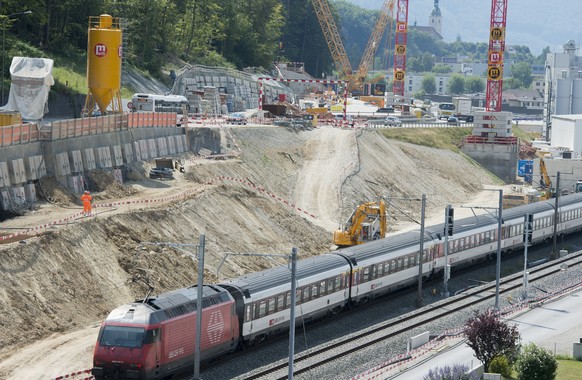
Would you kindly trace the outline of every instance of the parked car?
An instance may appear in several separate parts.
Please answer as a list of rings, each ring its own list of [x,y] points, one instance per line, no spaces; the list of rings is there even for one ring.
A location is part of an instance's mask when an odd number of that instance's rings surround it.
[[[398,117],[393,116],[389,116],[384,119],[384,126],[401,126],[402,122],[401,121]]]
[[[447,124],[457,126],[459,126],[459,119],[455,116],[450,116],[447,120]]]
[[[379,113],[393,113],[395,112],[395,108],[393,107],[381,107],[383,108],[378,108],[376,112]]]
[[[470,123],[474,122],[474,115],[467,115],[465,119],[465,121]]]

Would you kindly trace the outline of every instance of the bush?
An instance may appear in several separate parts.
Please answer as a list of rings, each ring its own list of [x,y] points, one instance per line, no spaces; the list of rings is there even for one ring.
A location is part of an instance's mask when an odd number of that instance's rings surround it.
[[[472,375],[465,374],[469,371],[469,367],[465,365],[461,365],[457,364],[452,367],[446,366],[441,368],[437,367],[433,369],[430,369],[428,374],[423,377],[423,380],[478,380],[479,377]]]
[[[503,355],[499,355],[494,357],[489,365],[488,372],[493,373],[500,374],[504,377],[507,378],[511,377],[512,372],[511,367],[507,358]]]
[[[534,344],[530,343],[523,348],[519,355],[515,365],[515,368],[518,373],[518,380],[554,380],[556,376],[558,364],[556,360],[549,351]]]

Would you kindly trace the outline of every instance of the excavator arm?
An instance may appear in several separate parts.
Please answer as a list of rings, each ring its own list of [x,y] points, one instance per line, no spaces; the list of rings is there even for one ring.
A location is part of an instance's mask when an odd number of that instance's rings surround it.
[[[334,244],[341,247],[357,245],[384,237],[386,232],[386,220],[385,203],[382,199],[380,202],[370,202],[362,204],[354,211],[346,223],[344,228],[336,230],[333,236]]]

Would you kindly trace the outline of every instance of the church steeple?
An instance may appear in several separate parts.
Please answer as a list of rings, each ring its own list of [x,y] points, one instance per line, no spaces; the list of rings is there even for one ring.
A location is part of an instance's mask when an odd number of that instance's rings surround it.
[[[442,16],[441,11],[439,7],[439,0],[435,0],[434,3],[434,9],[433,9],[429,18],[429,26],[433,27],[437,33],[442,36]]]

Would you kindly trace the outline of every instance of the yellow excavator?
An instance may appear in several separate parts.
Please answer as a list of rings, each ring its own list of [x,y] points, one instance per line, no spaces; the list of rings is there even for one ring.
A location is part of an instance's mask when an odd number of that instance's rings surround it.
[[[546,166],[543,157],[540,157],[540,172],[541,176],[540,183],[540,195],[539,200],[546,200],[554,197],[554,193],[555,189],[553,189],[551,180],[548,174]]]
[[[386,231],[386,218],[385,201],[381,200],[378,202],[369,202],[361,204],[357,208],[348,219],[344,227],[339,229],[334,232],[333,239],[334,244],[340,247],[344,247],[362,244],[372,240],[376,240],[385,237]]]

